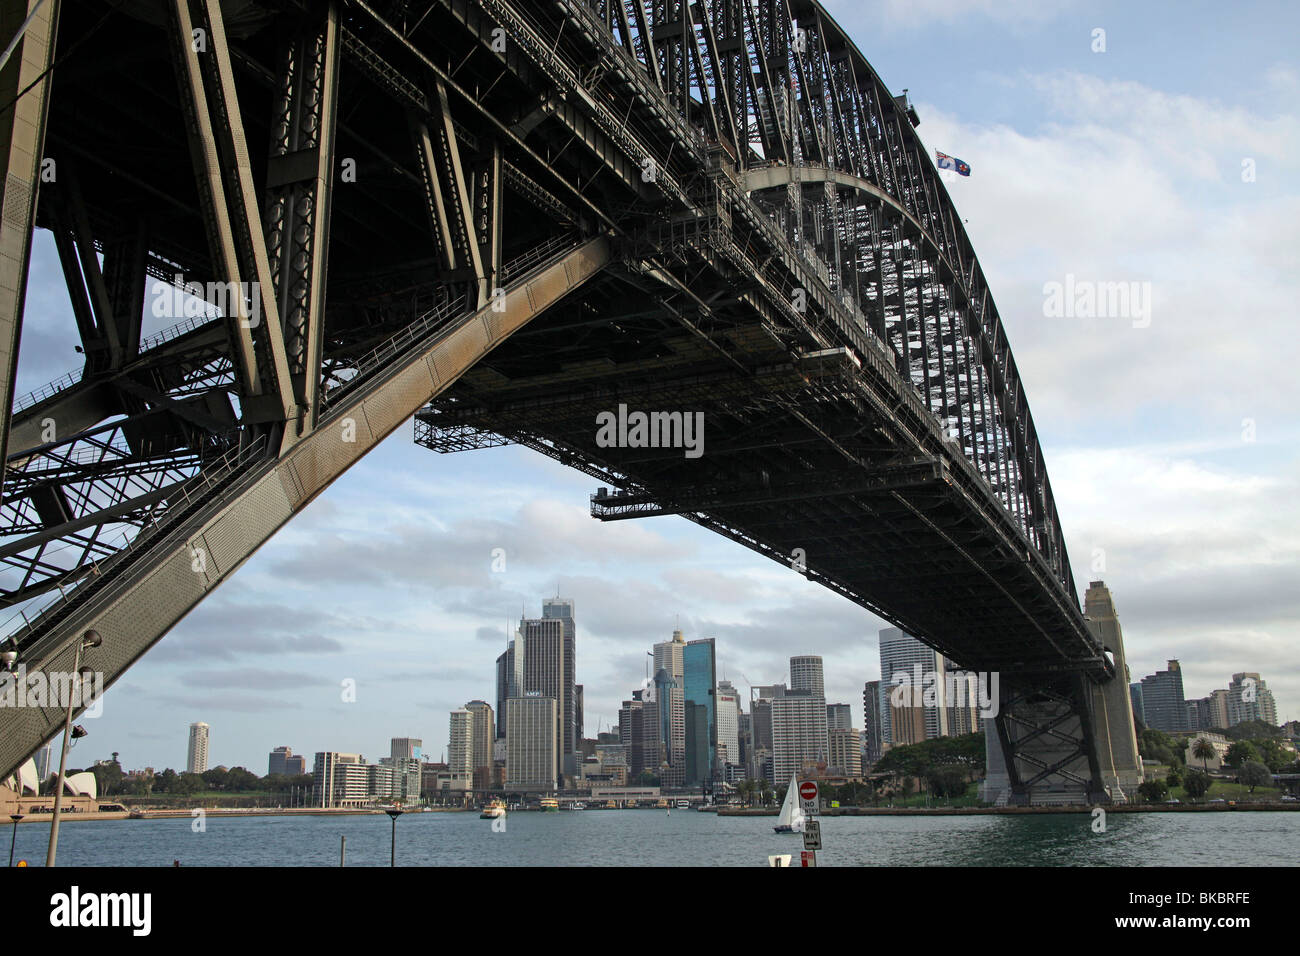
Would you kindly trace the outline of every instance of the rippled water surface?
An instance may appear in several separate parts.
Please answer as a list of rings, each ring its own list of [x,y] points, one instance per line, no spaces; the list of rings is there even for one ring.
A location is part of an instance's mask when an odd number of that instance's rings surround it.
[[[820,865],[956,866],[1005,865],[1295,865],[1300,862],[1300,813],[1280,812],[1109,814],[1105,833],[1093,833],[1088,814],[953,817],[846,817],[821,819],[825,849],[818,855]],[[409,866],[532,865],[659,865],[734,866],[766,865],[768,853],[793,853],[797,862],[802,843],[799,836],[773,834],[773,817],[724,817],[692,811],[647,810],[511,813],[502,833],[472,813],[410,813],[397,822],[397,864]],[[186,866],[338,866],[341,837],[346,836],[346,862],[348,866],[389,865],[391,823],[385,815],[207,818],[205,832],[194,832],[191,819],[68,821],[60,825],[59,864],[64,865],[168,866],[176,859]],[[43,865],[49,825],[38,823],[18,827],[16,856]]]

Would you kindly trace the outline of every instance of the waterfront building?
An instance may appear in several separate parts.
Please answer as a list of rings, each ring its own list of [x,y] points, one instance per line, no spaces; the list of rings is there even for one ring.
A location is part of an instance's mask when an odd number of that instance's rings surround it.
[[[1144,708],[1143,691],[1141,682],[1134,682],[1130,684],[1130,697],[1135,724],[1139,724],[1143,726],[1148,726]]]
[[[372,798],[388,802],[396,802],[408,806],[418,804],[423,788],[423,765],[421,760],[413,757],[389,757],[381,758],[379,766],[383,770],[372,773]]]
[[[716,705],[716,652],[714,639],[708,638],[687,642],[683,651],[684,686],[683,691],[686,738],[685,783],[687,787],[701,786],[713,780],[717,744]]]
[[[927,675],[944,675],[946,667],[943,656],[932,648],[897,628],[891,627],[879,631],[879,646],[881,677],[886,703],[881,709],[881,730],[882,746],[918,741],[916,721],[921,721],[919,741],[949,735],[948,711],[944,682],[941,678],[935,682],[934,703],[927,706],[919,699],[924,688],[916,684],[929,679]],[[910,687],[914,692],[909,700],[903,702],[908,709],[920,709],[920,714],[902,714],[906,726],[894,729],[893,716],[900,703],[899,696],[893,692],[901,686]]]
[[[421,760],[423,756],[422,751],[423,742],[421,738],[390,738],[390,755],[394,760],[401,759],[412,759]]]
[[[1261,721],[1273,726],[1278,724],[1275,698],[1258,672],[1241,672],[1233,675],[1226,694],[1229,727],[1248,721]]]
[[[1141,679],[1142,712],[1146,726],[1169,733],[1179,733],[1187,730],[1187,710],[1181,670],[1178,660],[1170,659],[1165,670]]]
[[[496,660],[496,737],[504,740],[506,733],[506,701],[510,698],[521,694],[516,679],[515,654],[516,641],[512,641],[507,649]]]
[[[828,754],[828,738],[826,724],[826,709],[824,697],[815,696],[808,692],[792,690],[771,701],[772,729],[773,741],[772,762],[775,781],[788,783],[792,775],[826,764]]]
[[[451,789],[460,791],[469,790],[473,787],[474,755],[474,716],[467,708],[459,708],[450,712],[447,760],[448,770],[451,776]]]
[[[558,716],[559,706],[557,699],[535,693],[522,697],[512,698],[507,701],[506,774],[505,789],[552,791],[557,787],[557,756],[559,744]]]
[[[296,756],[292,754],[291,748],[284,746],[276,748],[270,753],[268,763],[268,774],[291,776],[298,776],[306,774],[305,757],[301,755]]]
[[[565,750],[566,741],[571,741],[571,725],[567,734],[563,722],[572,717],[572,684],[566,684],[566,636],[571,620],[558,616],[521,620],[520,631],[523,643],[516,650],[516,666],[520,667],[520,653],[522,657],[521,696],[525,698],[535,696],[554,699],[557,703],[555,765],[554,779],[560,779],[564,772],[564,753],[572,753],[572,744]],[[509,734],[509,722],[507,718],[507,737]]]
[[[558,597],[542,601],[542,616],[543,620],[559,620],[562,625],[562,656],[559,703],[560,709],[559,743],[561,755],[561,771],[566,777],[576,775],[578,755],[578,741],[581,736],[581,706],[578,699],[578,686],[576,682],[576,624],[574,616],[574,601]]]
[[[364,806],[371,798],[371,774],[362,755],[336,752],[316,752],[313,773],[313,804],[321,808],[354,807]]]
[[[187,772],[200,774],[208,770],[209,756],[209,724],[202,722],[195,722],[190,725],[187,758]]]
[[[862,776],[861,745],[859,732],[851,727],[846,728],[838,727],[832,729],[828,727],[828,771],[831,775],[855,778]]]
[[[647,704],[654,703],[657,726],[655,740],[660,747],[653,760],[647,751],[647,766],[653,769],[666,762],[680,775],[684,774],[686,754],[686,722],[683,677],[673,677],[665,667],[656,671],[652,685],[648,686],[642,696]]]
[[[740,698],[734,686],[728,681],[720,681],[715,695],[719,766],[740,765],[742,761],[739,726],[740,716]]]
[[[493,758],[494,732],[494,714],[491,705],[481,700],[474,700],[466,704],[465,708],[471,715],[471,773],[472,787],[477,790],[490,789]]]
[[[877,680],[865,682],[863,693],[864,726],[863,731],[863,752],[864,768],[869,769],[880,759],[883,753],[882,696],[882,681]]]
[[[1187,767],[1213,772],[1223,769],[1223,761],[1232,742],[1221,734],[1206,732],[1199,732],[1187,738],[1183,743],[1184,750],[1182,756]],[[1211,744],[1215,752],[1214,756],[1207,758],[1198,757],[1194,755],[1195,746],[1199,740],[1205,740]]]

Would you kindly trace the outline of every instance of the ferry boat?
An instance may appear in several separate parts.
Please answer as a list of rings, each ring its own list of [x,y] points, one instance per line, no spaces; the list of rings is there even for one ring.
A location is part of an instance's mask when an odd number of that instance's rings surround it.
[[[480,819],[494,819],[504,817],[507,811],[505,806],[499,798],[494,798],[488,805],[484,807],[480,815]]]
[[[547,812],[558,812],[559,808],[558,800],[554,798],[542,798],[540,802],[540,810]]]

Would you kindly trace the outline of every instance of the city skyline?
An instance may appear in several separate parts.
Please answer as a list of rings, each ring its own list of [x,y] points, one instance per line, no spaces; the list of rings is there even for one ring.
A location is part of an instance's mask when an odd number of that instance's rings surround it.
[[[1077,581],[1105,577],[1124,623],[1132,681],[1181,659],[1187,697],[1204,698],[1239,671],[1265,674],[1281,720],[1300,718],[1300,676],[1291,664],[1300,615],[1293,593],[1298,557],[1285,532],[1297,525],[1296,427],[1289,413],[1300,389],[1280,350],[1298,281],[1287,257],[1296,246],[1299,77],[1284,49],[1285,26],[1243,48],[1244,22],[1272,22],[1264,13],[1201,10],[1194,36],[1159,11],[1103,6],[1095,13],[1113,41],[1104,56],[1088,51],[1089,22],[1051,7],[1032,16],[942,8],[868,10],[842,1],[829,6],[894,90],[910,87],[925,145],[962,156],[975,172],[950,188],[987,271],[1031,396]],[[406,425],[327,491],[107,692],[104,711],[81,746],[98,758],[119,750],[130,765],[182,766],[180,728],[200,717],[213,726],[211,764],[250,766],[286,740],[307,752],[360,749],[397,731],[441,740],[447,711],[492,693],[482,648],[499,654],[519,603],[558,589],[581,608],[587,734],[615,720],[628,674],[641,676],[644,646],[672,630],[676,613],[689,639],[712,636],[736,650],[719,658],[719,678],[778,681],[789,655],[817,651],[827,659],[827,699],[850,701],[860,726],[861,682],[875,677],[877,617],[678,517],[600,524],[586,515],[594,481],[517,446],[443,457],[412,446]],[[41,387],[75,364],[73,324],[50,234],[37,232],[16,391]],[[1150,327],[1043,317],[1043,284],[1068,274],[1153,281],[1156,306]],[[1204,388],[1205,344],[1248,318],[1253,332],[1217,358],[1215,388]],[[963,71],[968,83],[939,82],[939,62]],[[1251,300],[1223,316],[1236,286],[1251,288]],[[1242,158],[1258,163],[1257,181],[1240,181]],[[356,681],[356,703],[339,701],[344,680]],[[810,620],[823,629],[805,647],[801,629]],[[493,549],[502,549],[506,570],[492,571]]]

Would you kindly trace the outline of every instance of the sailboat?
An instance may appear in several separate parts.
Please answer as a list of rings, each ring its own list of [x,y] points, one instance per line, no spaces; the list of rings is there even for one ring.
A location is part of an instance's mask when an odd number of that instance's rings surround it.
[[[773,829],[778,833],[803,833],[805,828],[805,816],[799,803],[797,778],[793,776],[786,793],[777,825]]]

